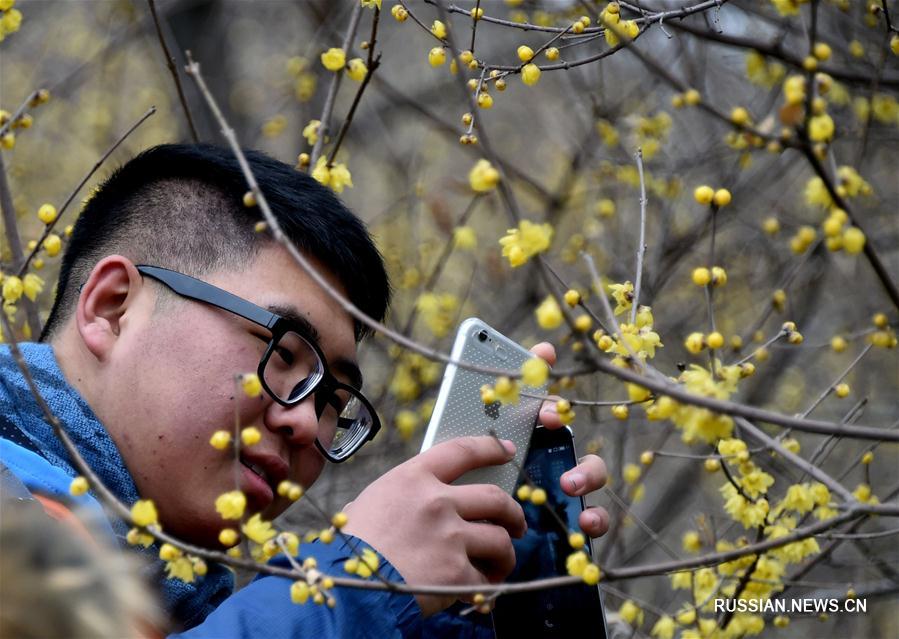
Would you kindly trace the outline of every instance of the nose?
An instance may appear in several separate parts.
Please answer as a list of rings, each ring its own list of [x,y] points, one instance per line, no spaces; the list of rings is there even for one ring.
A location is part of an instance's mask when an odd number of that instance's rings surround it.
[[[314,443],[318,434],[319,421],[315,411],[314,396],[311,395],[293,406],[283,406],[274,401],[267,409],[264,418],[266,428],[272,432],[284,438],[292,446],[307,446]]]

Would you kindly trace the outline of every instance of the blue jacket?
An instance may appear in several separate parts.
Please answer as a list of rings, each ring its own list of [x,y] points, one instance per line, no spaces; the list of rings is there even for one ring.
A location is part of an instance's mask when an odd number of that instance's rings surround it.
[[[211,565],[208,574],[192,584],[165,578],[156,546],[145,551],[166,607],[183,632],[174,636],[194,639],[220,637],[248,639],[289,637],[398,639],[416,637],[482,639],[494,637],[488,619],[470,620],[447,612],[424,620],[413,596],[377,590],[334,588],[337,604],[333,609],[311,603],[297,605],[290,602],[290,579],[262,575],[234,594],[232,573],[223,566]],[[0,460],[30,491],[69,499],[68,486],[76,473],[66,453],[37,406],[6,344],[0,347]],[[87,462],[120,500],[129,505],[140,497],[112,440],[83,398],[66,382],[49,344],[19,344],[39,391],[62,422]],[[342,575],[342,564],[351,554],[345,543],[314,543],[301,545],[301,557],[315,557],[322,572]],[[127,527],[122,520],[104,518],[102,507],[91,493],[74,499],[101,520],[106,531],[123,545]],[[382,556],[380,571],[388,580],[402,582],[402,576]],[[271,563],[287,566],[287,559],[281,556]],[[364,543],[351,537],[351,544]]]

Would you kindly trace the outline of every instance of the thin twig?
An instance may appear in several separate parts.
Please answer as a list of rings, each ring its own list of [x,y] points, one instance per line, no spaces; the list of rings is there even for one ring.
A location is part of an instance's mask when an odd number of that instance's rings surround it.
[[[637,164],[640,187],[640,220],[639,241],[636,260],[636,271],[634,289],[634,297],[632,305],[630,321],[633,325],[636,321],[636,317],[641,290],[644,256],[646,247],[645,238],[646,214],[646,207],[647,201],[643,165],[643,159],[642,148],[638,148],[634,156]]]
[[[148,0],[149,5],[158,38],[161,45],[166,62],[167,67],[174,81],[180,102],[187,121],[191,137],[194,143],[199,143],[199,138],[183,89],[175,62],[166,43],[157,14],[155,0]]]
[[[366,65],[367,69],[366,74],[357,91],[351,106],[338,134],[337,139],[328,157],[327,164],[330,167],[333,163],[350,126],[362,96],[374,73],[380,65],[381,53],[375,58],[374,53],[377,40],[377,34],[380,15],[380,9],[375,5],[368,51],[368,57]],[[321,138],[321,129],[318,130]]]

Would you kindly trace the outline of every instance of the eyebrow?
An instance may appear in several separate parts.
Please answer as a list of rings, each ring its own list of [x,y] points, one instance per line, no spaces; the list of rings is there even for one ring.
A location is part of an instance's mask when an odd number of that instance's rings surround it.
[[[313,341],[321,349],[321,334],[312,323],[295,308],[291,306],[272,304],[265,307],[269,311],[278,315],[298,326],[305,337]],[[363,383],[363,375],[356,362],[347,358],[340,357],[326,362],[327,367],[349,379],[348,384],[357,390],[361,390]]]

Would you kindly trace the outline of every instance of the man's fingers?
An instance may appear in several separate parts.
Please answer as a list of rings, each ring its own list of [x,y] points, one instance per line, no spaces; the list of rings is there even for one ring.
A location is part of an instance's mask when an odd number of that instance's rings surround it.
[[[471,522],[486,521],[501,526],[507,530],[510,536],[518,538],[522,536],[527,528],[524,513],[520,505],[509,495],[497,486],[484,484],[457,486],[452,487],[452,497],[457,505],[457,511],[460,517]]]
[[[507,440],[499,440],[492,436],[469,436],[448,440],[432,447],[419,456],[420,461],[442,482],[451,483],[466,472],[478,468],[506,463],[513,457],[515,450],[514,444]]]
[[[553,395],[550,400],[543,401],[539,414],[539,423],[548,429],[553,430],[561,427],[563,424],[559,416],[556,403],[560,397]]]
[[[579,524],[582,530],[590,536],[594,538],[603,535],[608,531],[610,520],[608,512],[603,507],[592,507],[584,510],[579,516]]]
[[[600,457],[591,454],[583,457],[577,466],[563,474],[560,479],[560,485],[565,493],[572,496],[580,496],[599,489],[607,482],[607,471],[605,463]]]
[[[555,365],[556,361],[556,354],[554,346],[547,342],[542,342],[537,344],[530,349],[530,352],[545,360],[551,367]]]
[[[487,523],[473,522],[468,525],[466,533],[466,551],[473,565],[492,582],[500,582],[511,573],[515,566],[516,560],[514,550],[508,533],[504,528]]]

